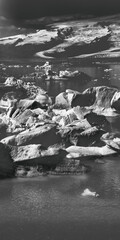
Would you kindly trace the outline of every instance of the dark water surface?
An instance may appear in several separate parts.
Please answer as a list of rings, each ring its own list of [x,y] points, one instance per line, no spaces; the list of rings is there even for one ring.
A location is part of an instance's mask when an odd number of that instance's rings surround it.
[[[48,91],[49,95],[54,96],[55,96],[66,89],[70,88],[71,89],[79,91],[83,91],[85,89],[89,87],[102,85],[116,87],[120,89],[120,64],[118,63],[110,63],[94,62],[90,61],[85,64],[85,60],[84,60],[83,64],[81,60],[74,60],[64,61],[52,60],[54,61],[50,62],[52,65],[52,70],[56,72],[57,73],[61,70],[68,70],[73,71],[77,70],[81,71],[85,73],[90,77],[91,77],[91,81],[87,80],[87,79],[83,81],[76,80],[72,81],[73,80],[67,81],[45,81],[35,78],[35,84],[36,84],[42,87],[46,90]],[[0,62],[0,78],[1,78],[0,82],[4,82],[7,77],[13,76],[19,78],[23,76],[27,76],[26,80],[24,79],[26,81],[33,81],[33,79],[31,79],[30,74],[33,73],[38,72],[33,68],[37,65],[40,66],[44,64],[46,62],[42,60],[34,62],[23,60],[20,62],[16,60],[15,62],[10,61],[8,62]]]
[[[70,239],[68,240],[89,239],[120,239],[120,226],[119,228],[120,220],[120,164],[119,159],[106,159],[103,163],[93,162],[88,164],[92,167],[92,172],[86,175],[76,176],[52,177],[42,177],[35,179],[23,179],[5,180],[0,182],[0,239],[10,240],[11,239],[17,240],[36,239],[34,240],[43,239],[45,240],[49,239],[62,240]],[[87,197],[80,196],[86,187],[92,191],[96,191],[100,196],[96,198],[85,196]]]
[[[120,161],[119,157],[112,157],[99,161],[86,162],[91,168],[91,172],[80,176],[61,176],[57,177],[47,176],[37,178],[23,179],[1,180],[0,183],[0,240],[82,240],[115,240],[120,239]],[[76,63],[64,62],[66,63],[53,63],[53,69],[57,71],[67,69],[74,70],[79,69],[91,76],[91,81],[81,84],[80,81],[58,82],[46,82],[34,80],[38,84],[48,91],[51,96],[54,96],[68,88],[74,89],[80,91],[84,90],[86,87],[103,85],[110,86],[114,86],[120,89],[120,64],[112,64],[92,63],[82,66],[80,62]],[[24,62],[18,63],[9,63],[0,64],[0,70],[1,82],[3,82],[7,76],[15,76],[19,78],[24,74],[33,73],[35,65],[39,63],[28,63]],[[110,120],[111,126],[113,132],[120,132],[120,118],[118,117]],[[82,196],[81,195],[86,188],[88,188],[92,191],[96,191],[99,195],[99,197]]]

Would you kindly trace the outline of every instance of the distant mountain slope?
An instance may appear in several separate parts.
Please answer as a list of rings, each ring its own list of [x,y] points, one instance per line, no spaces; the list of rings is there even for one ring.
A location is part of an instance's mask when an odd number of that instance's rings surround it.
[[[95,18],[80,20],[69,20],[62,22],[58,21],[54,23],[46,25],[46,29],[30,31],[32,33],[14,35],[9,37],[0,38],[0,58],[4,58],[8,59],[15,58],[51,58],[86,57],[119,57],[120,55],[120,15],[115,15],[113,16],[103,17],[99,18]],[[46,19],[43,20],[47,21]],[[35,19],[34,22],[35,25]],[[17,31],[18,34],[18,28]]]

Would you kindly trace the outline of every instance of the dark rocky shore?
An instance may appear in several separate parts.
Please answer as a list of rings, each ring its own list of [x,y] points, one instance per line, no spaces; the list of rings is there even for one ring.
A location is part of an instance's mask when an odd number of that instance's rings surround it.
[[[115,88],[103,86],[89,88],[82,92],[82,93],[68,89],[56,96],[54,102],[44,90],[39,87],[32,84],[23,82],[24,81],[13,78],[8,78],[4,84],[0,86],[1,97],[0,104],[0,126],[1,130],[0,141],[0,152],[1,156],[0,161],[0,178],[13,177],[30,177],[51,174],[55,175],[64,174],[80,174],[89,171],[90,169],[85,163],[89,161],[103,158],[112,155],[119,155],[120,151],[120,141],[119,134],[112,134],[110,123],[106,117],[114,118],[120,114],[120,92]]]

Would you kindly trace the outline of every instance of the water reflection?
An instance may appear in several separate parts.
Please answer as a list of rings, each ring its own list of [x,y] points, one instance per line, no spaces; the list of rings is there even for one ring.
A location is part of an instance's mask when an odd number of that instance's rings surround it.
[[[113,133],[115,133],[116,136],[120,137],[120,116],[116,116],[114,117],[106,117],[110,124],[112,134]]]
[[[100,64],[89,63],[89,65],[87,66],[81,66],[81,63],[72,63],[72,59],[71,62],[66,63],[54,63],[53,66],[53,71],[56,71],[57,73],[61,70],[67,70],[65,69],[72,71],[78,70],[83,72],[88,75],[91,79],[91,81],[87,81],[87,79],[82,80],[84,81],[79,80],[61,81],[43,81],[39,79],[37,80],[36,78],[36,84],[47,90],[50,95],[54,96],[68,88],[79,91],[83,91],[85,89],[89,87],[96,86],[104,85],[109,86],[115,86],[119,88],[120,87],[120,83],[119,78],[120,80],[120,74],[119,65]],[[14,67],[14,64],[9,66],[10,65],[4,64],[4,67],[1,63],[0,66],[0,75],[2,83],[8,76],[13,76],[19,78],[26,75],[27,76],[32,73],[34,73],[35,69],[34,68],[37,63],[33,63],[29,65],[29,69],[28,67],[28,63],[25,63],[19,66],[19,63],[17,66],[19,67]]]
[[[116,65],[110,65],[110,69],[112,69],[112,71],[110,73],[110,79],[111,85],[113,85],[118,88],[120,89],[120,65],[118,64]]]
[[[86,67],[86,66],[69,66],[68,70],[74,71],[77,70],[81,71],[85,73],[89,76],[91,77],[91,81],[86,82],[82,82],[78,80],[70,81],[53,81],[42,83],[41,81],[42,86],[47,90],[50,95],[54,96],[68,88],[79,91],[81,92],[87,88],[95,86],[99,86],[103,85],[105,86],[118,87],[116,88],[120,89],[120,69],[119,65],[103,64],[98,66],[93,64],[90,64],[92,65]],[[61,69],[64,70],[66,69]]]

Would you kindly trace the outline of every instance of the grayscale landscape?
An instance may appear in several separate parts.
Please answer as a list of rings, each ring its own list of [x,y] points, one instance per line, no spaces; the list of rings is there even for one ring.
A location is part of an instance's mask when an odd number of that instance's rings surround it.
[[[91,8],[81,1],[82,10],[78,11],[74,8],[72,13],[73,2],[71,0],[68,12],[62,11],[63,5],[56,6],[56,13],[48,3],[48,15],[45,7],[48,2],[43,3],[41,14],[37,9],[40,5],[29,3],[31,7],[27,7],[28,1],[18,1],[18,6],[11,0],[9,5],[6,0],[0,2],[0,6],[5,10],[0,12],[0,142],[0,240],[110,240],[120,240],[120,219],[120,101],[120,15],[117,2],[109,4],[108,11],[102,13],[103,1],[97,5],[91,0]],[[77,0],[75,6],[80,6]]]

